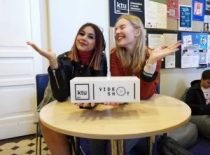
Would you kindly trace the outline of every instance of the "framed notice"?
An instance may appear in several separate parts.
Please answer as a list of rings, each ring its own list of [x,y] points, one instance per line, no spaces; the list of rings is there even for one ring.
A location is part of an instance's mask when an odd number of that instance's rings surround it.
[[[179,30],[186,31],[191,31],[192,29],[192,8],[191,6],[181,5],[179,7],[179,13],[180,17],[179,22]]]
[[[109,0],[109,6],[110,26],[113,27],[115,25],[116,21],[121,15],[132,14],[138,16],[142,21],[144,24],[144,1],[134,0]]]

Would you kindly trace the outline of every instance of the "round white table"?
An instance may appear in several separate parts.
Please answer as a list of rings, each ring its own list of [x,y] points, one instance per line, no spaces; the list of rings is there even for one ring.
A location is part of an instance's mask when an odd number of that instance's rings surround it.
[[[122,105],[116,106],[111,106],[100,104],[95,108],[91,110],[83,109],[78,108],[78,106],[71,104],[69,100],[65,102],[60,102],[54,101],[43,107],[40,113],[40,119],[43,124],[49,128],[56,131],[64,134],[73,136],[78,137],[99,139],[103,139],[118,140],[135,138],[146,137],[151,137],[162,134],[180,127],[189,121],[191,115],[191,111],[188,105],[181,101],[177,99],[167,96],[155,94],[151,98],[147,100],[143,100],[139,103],[130,103]],[[118,153],[122,155],[122,152]]]

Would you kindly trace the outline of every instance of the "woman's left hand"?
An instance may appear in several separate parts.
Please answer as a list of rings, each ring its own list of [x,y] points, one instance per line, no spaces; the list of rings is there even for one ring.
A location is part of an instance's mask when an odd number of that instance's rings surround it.
[[[181,44],[181,43],[179,40],[178,42],[174,44],[169,46],[165,46],[158,48],[157,48],[151,50],[150,48],[149,53],[149,58],[147,62],[147,63],[152,64],[156,63],[159,59],[160,60],[166,56],[174,53],[180,49],[178,48]]]

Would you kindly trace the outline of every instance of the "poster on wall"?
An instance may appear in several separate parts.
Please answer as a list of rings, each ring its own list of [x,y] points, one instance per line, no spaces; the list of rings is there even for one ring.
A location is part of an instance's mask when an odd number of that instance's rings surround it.
[[[180,18],[179,16],[180,19],[178,20],[179,22],[179,30],[186,31],[191,31],[192,29],[192,8],[191,6],[181,5],[179,7],[179,14]]]
[[[146,0],[145,3],[145,27],[148,28],[157,28],[166,29],[167,27],[167,11],[166,0],[162,0],[158,2],[156,2],[153,0]]]
[[[205,12],[205,15],[210,15],[210,0],[205,0],[205,10],[204,8]]]
[[[128,14],[129,13],[128,10],[128,0],[114,0],[114,13],[117,14]]]
[[[204,0],[193,0],[192,2],[193,12],[192,10],[193,14],[193,20],[200,21],[204,21]]]
[[[178,19],[178,11],[179,1],[177,0],[167,0],[167,16],[174,19]]]
[[[182,43],[181,48],[181,68],[200,67],[207,67],[208,61],[208,54],[207,56],[208,50],[208,37],[207,33],[203,33],[187,32],[182,32],[181,35],[181,39]]]
[[[165,33],[163,34],[164,38],[164,41],[166,46],[168,46],[176,43],[177,41],[178,36],[177,34],[169,33]],[[173,54],[171,54],[167,56],[165,56],[165,62],[164,60],[165,64],[165,68],[175,68],[175,53]]]
[[[144,1],[134,0],[110,0],[109,3],[110,22],[110,26],[113,27],[115,25],[117,18],[124,14],[132,14],[138,16],[142,21],[144,24]]]

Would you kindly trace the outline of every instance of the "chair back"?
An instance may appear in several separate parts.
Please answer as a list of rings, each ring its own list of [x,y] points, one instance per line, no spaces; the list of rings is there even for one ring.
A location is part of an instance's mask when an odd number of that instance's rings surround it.
[[[36,92],[37,96],[37,106],[40,104],[43,98],[45,90],[47,86],[49,79],[49,77],[47,73],[43,73],[45,74],[37,74],[36,77],[36,90],[37,94]]]
[[[157,94],[160,94],[160,85],[159,83],[156,87],[156,90]]]

